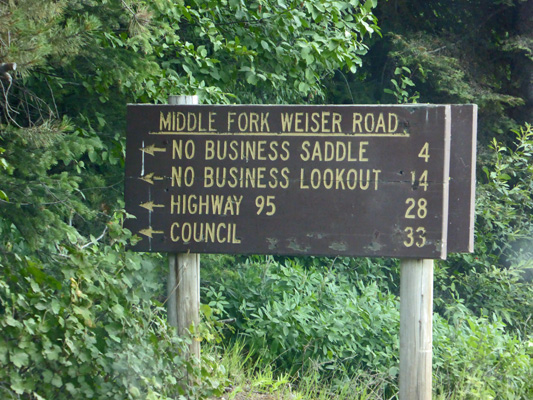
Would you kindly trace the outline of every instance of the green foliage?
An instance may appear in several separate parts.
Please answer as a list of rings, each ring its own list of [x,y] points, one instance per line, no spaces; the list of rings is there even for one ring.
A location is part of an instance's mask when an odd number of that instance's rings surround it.
[[[205,302],[213,301],[217,304],[223,318],[236,318],[235,329],[226,333],[235,340],[240,352],[246,352],[241,361],[251,360],[247,367],[251,372],[272,368],[281,374],[289,373],[301,379],[299,387],[304,388],[311,384],[318,394],[325,384],[332,386],[332,392],[350,387],[348,399],[356,393],[381,393],[382,397],[368,398],[388,398],[397,392],[399,315],[398,298],[388,293],[383,280],[379,286],[374,282],[366,285],[354,274],[330,261],[320,266],[320,261],[303,266],[295,260],[276,261],[270,257],[254,257],[246,260],[211,284],[211,288],[204,296]],[[433,324],[434,338],[435,394],[444,398],[470,399],[487,398],[510,399],[527,398],[532,394],[533,373],[531,335],[520,336],[506,331],[506,325],[496,315],[489,318],[477,316],[460,302],[446,306],[443,317],[436,313]],[[501,296],[504,287],[493,293]],[[485,282],[478,282],[471,287],[479,287]],[[239,368],[234,366],[228,369],[233,371]],[[489,280],[487,274],[479,274]]]
[[[487,178],[478,185],[477,221],[478,241],[478,247],[484,252],[490,253],[508,263],[531,259],[533,255],[530,241],[533,236],[533,221],[532,217],[533,205],[533,165],[533,131],[531,125],[527,125],[513,131],[515,136],[514,142],[507,146],[494,139],[489,147],[492,151],[487,165],[481,166]]]
[[[215,379],[217,375],[215,364],[208,358],[203,358],[201,370],[184,360],[183,352],[187,345],[165,321],[165,310],[152,300],[153,293],[158,289],[160,270],[156,259],[149,259],[123,250],[129,235],[120,228],[120,220],[116,219],[109,223],[109,238],[102,244],[93,239],[83,246],[69,243],[65,238],[45,260],[25,252],[20,241],[13,245],[13,252],[5,252],[7,243],[1,243],[0,264],[0,359],[3,367],[0,376],[2,398],[57,398],[67,395],[73,398],[132,399],[136,398],[159,399],[176,398],[187,393],[199,397],[218,392],[221,382]],[[203,384],[190,389],[182,383],[186,369],[191,376],[201,378]]]
[[[438,395],[459,398],[531,398],[531,286],[525,273],[531,265],[532,210],[531,127],[527,124],[518,130],[516,122],[526,120],[524,81],[531,66],[531,46],[526,25],[517,23],[523,1],[408,1],[382,2],[377,10],[383,17],[384,39],[375,41],[367,57],[369,38],[376,40],[375,0],[319,0],[307,1],[116,0],[0,1],[0,62],[17,62],[18,70],[0,79],[0,363],[1,398],[136,398],[159,399],[215,395],[224,383],[214,359],[204,358],[201,369],[183,359],[184,340],[179,340],[164,320],[162,275],[166,274],[159,257],[129,254],[124,248],[131,235],[121,228],[125,103],[130,102],[165,102],[170,94],[199,94],[204,103],[295,103],[321,101],[375,102],[388,101],[474,102],[480,105],[480,183],[478,188],[476,254],[455,256],[437,266],[435,309],[444,317],[435,319]],[[336,388],[343,388],[348,373],[384,381],[367,387],[392,394],[397,370],[397,268],[395,260],[307,259],[221,257],[206,258],[211,281],[204,293],[207,325],[197,331],[205,338],[217,337],[209,328],[223,326],[220,318],[236,318],[234,332],[221,331],[229,338],[242,338],[258,366],[270,364],[276,372],[308,374],[309,380],[329,377]],[[260,390],[268,390],[285,381],[266,370],[261,376]],[[189,386],[181,380],[185,368],[200,384]],[[327,81],[341,80],[337,93],[328,93]],[[502,135],[514,128],[513,138]]]
[[[515,131],[515,142],[507,147],[493,139],[490,153],[481,154],[484,176],[477,184],[476,223],[475,227],[476,237],[474,254],[452,255],[446,263],[440,262],[436,274],[436,309],[451,318],[457,302],[467,307],[478,316],[488,316],[496,315],[511,328],[520,331],[524,336],[530,333],[528,328],[532,317],[533,303],[533,287],[531,283],[533,222],[532,218],[533,202],[533,177],[532,173],[533,133],[530,124],[525,126]]]
[[[472,317],[468,311],[463,308],[463,318],[459,319],[453,324],[448,324],[437,316],[434,322],[434,366],[437,392],[442,398],[463,399],[523,399],[530,398],[533,394],[533,365],[530,360],[533,355],[532,341],[524,341],[517,337],[505,332],[505,325],[498,319],[491,320]],[[459,316],[457,311],[454,316]]]
[[[499,268],[494,265],[487,265],[472,257],[465,256],[459,263],[456,259],[452,266],[441,263],[435,274],[435,310],[450,320],[454,320],[462,317],[461,307],[466,307],[475,315],[485,318],[495,316],[505,322],[507,331],[517,333],[526,340],[530,334],[530,326],[533,306],[532,302],[533,288],[530,282],[525,279],[525,270],[522,265],[512,266],[508,268]],[[461,265],[466,271],[453,270]],[[464,260],[472,260],[467,264]]]
[[[67,234],[70,243],[74,244],[83,239],[72,225],[82,218],[86,221],[97,217],[98,213],[89,209],[82,190],[84,186],[83,179],[84,162],[81,157],[87,152],[100,150],[102,146],[99,140],[81,137],[75,133],[67,134],[69,128],[67,124],[46,123],[29,129],[9,128],[3,132],[2,138],[5,143],[5,154],[11,166],[10,174],[2,174],[2,186],[9,197],[0,207],[0,216],[3,234],[7,234],[15,227],[29,247],[27,251],[38,250],[44,253],[55,250],[57,240]],[[78,173],[72,174],[72,169]]]
[[[408,96],[419,94],[418,102],[444,104],[476,103],[479,107],[479,136],[482,145],[487,145],[496,135],[507,135],[509,131],[526,122],[531,122],[532,117],[530,80],[533,63],[531,59],[531,11],[527,1],[470,0],[427,1],[423,0],[398,0],[379,3],[375,11],[383,37],[375,37],[363,66],[356,75],[337,76],[339,93],[333,98],[341,98],[343,102],[350,102],[350,97],[345,94],[347,90],[351,91],[351,102],[377,103],[404,102]],[[401,79],[401,75],[407,77],[414,87]],[[405,66],[410,72],[402,71]],[[401,94],[405,90],[409,95]]]
[[[16,62],[19,70],[26,76],[31,69],[46,67],[50,59],[59,60],[76,55],[84,44],[90,31],[100,27],[90,16],[81,14],[74,18],[68,18],[64,21],[64,25],[59,22],[67,7],[81,2],[65,0],[38,2],[30,0],[22,0],[17,2],[7,1],[2,2],[2,8],[0,32],[2,39],[2,45],[0,49],[0,60],[5,61]]]
[[[190,7],[184,15],[186,19],[184,36],[193,43],[193,37],[202,38],[201,45],[197,49],[202,57],[209,57],[213,64],[200,69],[192,60],[182,67],[187,71],[199,73],[198,79],[209,85],[225,88],[227,93],[234,94],[240,101],[265,103],[300,102],[303,97],[321,96],[321,81],[324,75],[335,69],[345,67],[354,72],[362,62],[361,57],[368,50],[362,42],[363,37],[374,33],[377,29],[371,9],[376,6],[376,1],[367,1],[363,6],[358,0],[342,1],[310,1],[306,2],[287,0],[273,2],[263,0],[251,3],[230,0],[226,1],[190,1]],[[250,92],[250,85],[255,86],[255,94]]]
[[[184,340],[177,339],[175,331],[167,326],[161,305],[164,289],[159,283],[166,270],[158,257],[131,254],[124,250],[131,234],[121,228],[124,151],[125,104],[129,102],[165,102],[169,94],[198,94],[205,103],[252,102],[299,102],[322,95],[322,79],[334,69],[357,70],[367,49],[362,40],[377,30],[372,12],[377,1],[322,1],[304,2],[288,0],[248,2],[236,1],[106,0],[0,1],[0,63],[15,62],[19,68],[0,79],[0,341],[0,398],[144,398],[149,399],[198,398],[217,393],[224,382],[214,361],[205,356],[200,367],[183,359]],[[213,291],[212,307],[203,308],[217,316],[228,305]],[[186,370],[194,385],[188,385],[182,378]],[[213,335],[204,329],[198,332],[208,338]]]
[[[37,22],[31,34],[45,44],[53,34],[56,40],[66,39],[67,48],[59,57],[54,40],[39,58],[39,65],[47,56],[53,63],[35,70],[36,62],[21,62],[22,70],[29,80],[28,85],[42,85],[36,93],[49,103],[51,92],[59,105],[68,102],[72,108],[58,110],[72,115],[116,112],[120,101],[165,102],[169,94],[198,94],[206,103],[249,102],[273,103],[286,102],[291,103],[322,95],[322,79],[336,69],[357,70],[367,49],[362,40],[378,30],[372,10],[378,2],[369,0],[362,4],[358,0],[340,1],[302,1],[286,0],[274,2],[264,0],[255,2],[194,0],[178,2],[167,0],[147,1],[107,1],[102,4],[92,1],[64,0]],[[20,52],[7,48],[3,57],[17,61]],[[102,110],[101,103],[114,104],[113,110]],[[15,6],[22,25],[25,12]],[[27,38],[23,36],[18,39],[23,43]]]
[[[380,292],[375,283],[366,285],[361,282],[352,282],[333,268],[315,267],[305,268],[295,261],[277,262],[270,258],[258,258],[256,263],[248,260],[237,269],[236,273],[222,283],[227,304],[223,309],[230,317],[237,317],[237,334],[244,335],[247,345],[267,363],[274,362],[281,368],[292,373],[307,371],[319,371],[324,374],[354,373],[365,368],[393,375],[397,374],[397,332],[399,328],[399,313],[393,296]],[[207,303],[213,296],[208,292],[205,297]]]
[[[408,91],[409,87],[416,86],[415,85],[409,76],[405,75],[405,73],[410,75],[412,74],[410,69],[404,66],[402,67],[397,67],[394,73],[397,79],[390,79],[394,89],[385,88],[383,92],[394,95],[397,104],[410,103],[416,103],[419,97],[419,95],[416,91],[414,94],[410,95]]]
[[[385,395],[386,389],[394,385],[395,378],[391,377],[387,374],[370,374],[362,372],[353,376],[343,376],[335,381],[325,382],[317,371],[301,371],[297,380],[284,373],[277,372],[274,364],[268,364],[255,354],[246,351],[245,344],[238,340],[222,349],[213,349],[219,356],[220,364],[224,366],[228,378],[232,383],[231,392],[227,394],[228,399],[244,398],[257,398],[254,396],[273,397],[280,400],[288,399],[307,400],[340,400],[344,399],[363,400],[380,400],[391,397]]]

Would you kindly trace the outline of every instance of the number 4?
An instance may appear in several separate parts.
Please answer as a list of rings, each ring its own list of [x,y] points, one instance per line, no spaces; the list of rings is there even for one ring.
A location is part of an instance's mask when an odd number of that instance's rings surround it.
[[[430,143],[426,142],[420,151],[417,157],[424,158],[425,162],[428,162],[429,156],[430,158],[429,151],[429,144]]]

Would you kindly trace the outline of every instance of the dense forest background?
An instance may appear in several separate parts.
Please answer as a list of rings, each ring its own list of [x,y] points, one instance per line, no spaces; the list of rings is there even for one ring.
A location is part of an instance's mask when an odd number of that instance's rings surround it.
[[[524,399],[533,397],[532,332],[533,178],[533,2],[522,0],[391,0],[387,1],[197,0],[0,0],[0,365],[0,397],[7,399],[102,399],[203,397],[218,394],[232,377],[219,360],[222,352],[236,343],[260,371],[267,367],[294,378],[296,383],[309,379],[336,387],[352,383],[351,399],[363,380],[376,398],[395,398],[398,357],[398,262],[390,259],[310,258],[202,256],[202,306],[204,321],[195,334],[205,343],[201,367],[183,359],[184,342],[167,324],[165,311],[167,264],[164,255],[130,253],[124,247],[133,237],[124,227],[123,177],[126,103],[165,103],[169,95],[198,94],[202,103],[476,103],[479,108],[475,253],[455,254],[435,264],[434,391],[437,398],[474,399]],[[179,379],[185,368],[200,379],[187,386]]]

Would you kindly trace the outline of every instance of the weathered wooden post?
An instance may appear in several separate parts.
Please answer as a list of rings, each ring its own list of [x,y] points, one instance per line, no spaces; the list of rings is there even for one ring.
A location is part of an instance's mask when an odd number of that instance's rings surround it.
[[[200,258],[199,254],[187,253],[169,253],[168,260],[169,268],[168,287],[168,299],[167,303],[168,317],[169,324],[177,327],[179,336],[191,335],[189,330],[191,326],[198,327],[199,321],[200,293]],[[169,104],[177,105],[182,104],[198,104],[198,96],[169,96]],[[200,342],[191,337],[192,341],[189,348],[189,356],[198,359],[200,358]]]
[[[403,259],[401,263],[400,284],[400,371],[399,378],[400,400],[430,400],[432,395],[432,315],[433,293],[433,275],[434,261],[430,259]]]

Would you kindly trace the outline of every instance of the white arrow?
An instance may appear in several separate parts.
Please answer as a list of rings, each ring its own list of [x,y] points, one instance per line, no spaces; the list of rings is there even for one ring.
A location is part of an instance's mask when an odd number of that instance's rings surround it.
[[[162,148],[156,147],[153,143],[152,145],[145,147],[140,148],[138,149],[153,156],[155,156],[155,153],[158,152],[166,152],[166,148]]]
[[[144,208],[150,211],[154,211],[154,208],[164,208],[165,206],[161,204],[154,204],[154,202],[150,201],[149,202],[141,203],[139,206]]]
[[[140,177],[138,178],[150,184],[154,184],[154,181],[157,180],[162,180],[165,178],[158,176],[154,176],[154,173],[150,173]]]
[[[164,234],[164,231],[158,231],[154,230],[150,227],[147,229],[143,229],[138,232],[148,237],[153,238],[153,235],[156,234]]]

